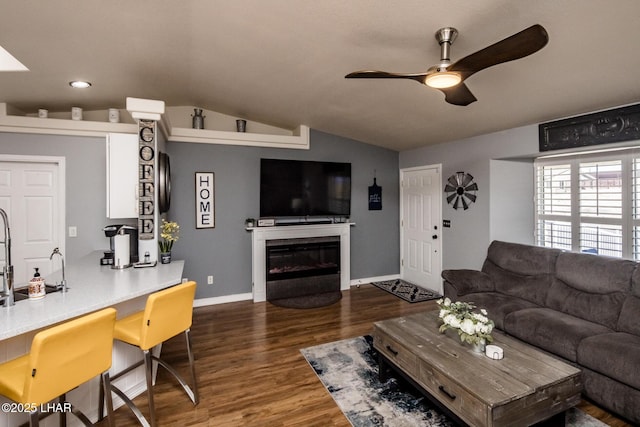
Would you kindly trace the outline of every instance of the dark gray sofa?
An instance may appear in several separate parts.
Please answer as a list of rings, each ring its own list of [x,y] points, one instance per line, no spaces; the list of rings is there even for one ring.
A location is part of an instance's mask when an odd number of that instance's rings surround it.
[[[495,241],[490,244],[482,270],[445,270],[442,274],[444,281],[444,294],[453,301],[470,301],[487,310],[498,329],[557,356],[582,369],[585,397],[635,423],[640,423],[640,265],[633,261],[587,254],[567,252],[556,249]]]

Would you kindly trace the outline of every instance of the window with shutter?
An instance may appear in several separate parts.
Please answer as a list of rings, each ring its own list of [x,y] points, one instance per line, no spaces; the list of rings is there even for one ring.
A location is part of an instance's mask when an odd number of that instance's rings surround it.
[[[535,163],[536,182],[535,193],[535,238],[538,245],[574,251],[640,260],[640,155],[636,149],[623,150],[539,159]]]

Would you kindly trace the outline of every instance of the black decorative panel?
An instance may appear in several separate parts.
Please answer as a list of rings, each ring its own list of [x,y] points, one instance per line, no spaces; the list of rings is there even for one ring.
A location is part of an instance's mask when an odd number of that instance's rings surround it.
[[[634,105],[546,123],[539,124],[539,151],[546,151],[589,146],[634,140],[640,140],[640,104]]]

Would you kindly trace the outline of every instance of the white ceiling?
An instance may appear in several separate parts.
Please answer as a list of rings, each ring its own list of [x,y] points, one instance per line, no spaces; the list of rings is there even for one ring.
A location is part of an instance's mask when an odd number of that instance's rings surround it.
[[[0,100],[30,113],[46,107],[51,111],[68,111],[72,105],[89,109],[124,108],[126,96],[163,100],[170,106],[194,106],[291,129],[301,125],[399,151],[632,103],[640,101],[640,0],[255,0],[56,0],[0,0],[0,44],[29,68],[29,72],[0,72]],[[355,70],[372,69],[401,72],[421,72],[437,62],[441,51],[433,35],[441,27],[454,26],[460,33],[451,50],[452,62],[536,23],[543,25],[549,34],[549,45],[531,56],[480,71],[465,82],[479,101],[463,108],[445,103],[442,93],[409,80],[346,80],[343,75]],[[67,83],[75,79],[88,79],[94,85],[85,92],[70,88]]]

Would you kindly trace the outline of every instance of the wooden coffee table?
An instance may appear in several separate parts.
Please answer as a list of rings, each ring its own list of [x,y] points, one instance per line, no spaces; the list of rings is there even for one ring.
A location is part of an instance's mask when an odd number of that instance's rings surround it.
[[[399,372],[459,423],[475,426],[524,426],[543,422],[555,425],[564,425],[564,412],[579,403],[582,386],[580,370],[549,355],[531,346],[497,331],[493,333],[495,344],[503,348],[505,357],[501,360],[493,360],[461,343],[456,332],[443,334],[438,332],[439,323],[436,310],[378,322],[373,325],[374,346],[380,356],[380,374],[383,381],[389,367]]]

